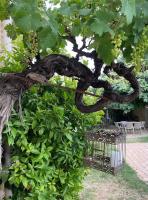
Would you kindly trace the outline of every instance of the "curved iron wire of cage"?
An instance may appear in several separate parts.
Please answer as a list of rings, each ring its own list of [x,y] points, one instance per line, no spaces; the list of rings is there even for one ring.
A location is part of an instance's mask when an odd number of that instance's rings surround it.
[[[114,175],[123,167],[125,159],[126,149],[126,135],[124,131],[118,130],[101,129],[95,132],[91,131],[87,132],[86,135],[87,146],[86,147],[84,162],[86,166],[90,167],[109,173],[114,174]]]

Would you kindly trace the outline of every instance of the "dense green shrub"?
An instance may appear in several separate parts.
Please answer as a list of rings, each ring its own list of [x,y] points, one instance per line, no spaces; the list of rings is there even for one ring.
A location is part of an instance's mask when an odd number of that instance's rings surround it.
[[[13,189],[13,199],[15,200],[19,199],[32,200],[51,200],[62,199],[67,200],[76,199],[76,196],[82,186],[82,181],[85,174],[85,170],[83,164],[83,155],[85,147],[84,134],[87,128],[100,122],[103,112],[88,114],[88,115],[80,113],[76,108],[74,104],[74,97],[73,93],[64,91],[59,89],[55,89],[44,86],[40,87],[36,86],[30,89],[22,98],[22,113],[14,111],[5,133],[12,148],[12,165],[10,169],[9,183],[10,183]]]

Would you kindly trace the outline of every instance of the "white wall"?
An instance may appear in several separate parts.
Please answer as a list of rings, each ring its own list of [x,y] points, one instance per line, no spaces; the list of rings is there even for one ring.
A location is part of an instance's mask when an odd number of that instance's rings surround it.
[[[11,45],[11,41],[10,38],[8,38],[7,34],[4,28],[5,28],[6,25],[10,23],[10,20],[6,20],[4,21],[0,21],[0,52],[2,52],[4,48],[10,51],[11,51],[12,47]]]
[[[6,20],[4,21],[0,21],[0,56],[3,54],[4,50],[5,49],[9,51],[13,50],[12,49],[11,41],[9,37],[8,37],[6,32],[4,28],[5,28],[6,25],[10,23],[10,20]],[[2,66],[2,63],[0,63],[0,66]]]

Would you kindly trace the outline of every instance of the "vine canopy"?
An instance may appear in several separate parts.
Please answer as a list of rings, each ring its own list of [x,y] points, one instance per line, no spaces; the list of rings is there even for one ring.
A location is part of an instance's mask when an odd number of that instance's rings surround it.
[[[140,1],[134,0],[116,0],[112,1],[104,0],[97,1],[71,0],[66,1],[64,0],[51,1],[37,0],[2,0],[0,3],[0,20],[11,19],[11,23],[6,26],[7,34],[14,40],[21,34],[26,52],[24,56],[26,64],[21,73],[6,75],[1,81],[1,88],[9,88],[5,93],[12,95],[20,95],[20,91],[24,91],[36,83],[46,83],[56,73],[63,76],[75,77],[78,81],[75,97],[75,103],[77,107],[81,112],[88,113],[98,111],[111,102],[127,103],[132,101],[139,95],[139,85],[133,72],[134,67],[127,68],[123,63],[118,63],[119,56],[127,63],[134,64],[139,71],[143,63],[145,62],[148,50],[148,28],[147,23],[148,19],[147,12],[148,2],[145,0]],[[128,81],[133,89],[132,93],[123,95],[115,92],[111,84],[107,81],[100,80],[100,76],[102,71],[104,67],[104,73],[108,75],[111,70]],[[94,88],[104,88],[103,94],[94,105],[87,106],[83,101],[83,95],[90,86]],[[67,56],[64,51],[68,41],[71,43],[76,56],[73,58]],[[94,71],[82,62],[83,57],[94,60]],[[35,59],[35,64],[31,61]],[[6,80],[9,79],[9,84]]]
[[[23,34],[24,43],[27,48],[31,49],[33,44],[29,40],[30,34],[33,32],[36,36],[38,43],[38,48],[45,56],[49,51],[58,52],[66,46],[67,35],[78,36],[89,39],[89,43],[87,45],[86,50],[95,49],[99,57],[103,59],[105,63],[110,64],[120,53],[127,62],[131,62],[136,65],[137,69],[140,69],[141,60],[146,59],[147,53],[147,48],[146,43],[148,43],[146,35],[147,35],[147,31],[148,15],[147,11],[148,9],[148,2],[145,0],[137,1],[139,0],[112,0],[114,1],[102,0],[96,1],[90,0],[87,1],[83,0],[52,0],[48,1],[40,0],[0,0],[0,20],[8,19],[11,17],[13,22],[6,27],[8,34],[14,40],[19,34]],[[142,32],[144,35],[142,38]]]

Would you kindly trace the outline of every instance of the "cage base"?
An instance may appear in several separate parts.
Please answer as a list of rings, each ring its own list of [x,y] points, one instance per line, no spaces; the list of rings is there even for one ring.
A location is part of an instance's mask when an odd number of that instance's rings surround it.
[[[84,163],[86,167],[88,167],[96,169],[110,174],[115,175],[122,169],[123,165],[124,164],[114,167],[112,167],[110,163],[106,163],[102,162],[102,163],[97,160],[90,158],[92,157],[88,157],[84,159]]]

